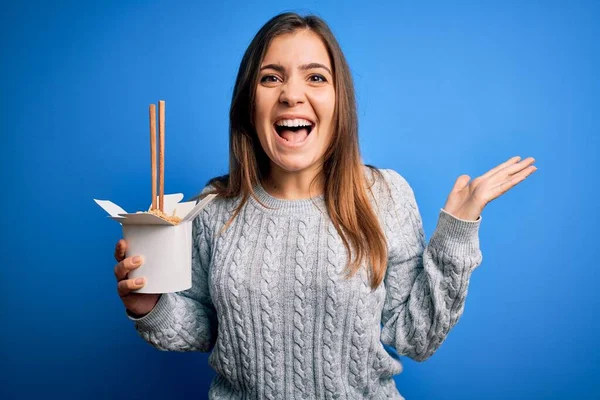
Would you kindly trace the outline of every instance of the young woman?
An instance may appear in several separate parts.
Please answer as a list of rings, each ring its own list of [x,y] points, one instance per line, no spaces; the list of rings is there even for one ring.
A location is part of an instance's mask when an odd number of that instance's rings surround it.
[[[522,161],[515,157],[473,180],[467,175],[459,176],[440,215],[430,242],[425,246],[422,222],[413,192],[406,180],[394,170],[381,170],[362,164],[358,144],[358,127],[352,77],[341,49],[326,23],[318,17],[284,13],[268,21],[255,36],[241,62],[233,95],[230,114],[230,174],[212,179],[200,195],[212,192],[219,194],[193,223],[193,287],[186,291],[159,295],[133,293],[143,285],[126,276],[144,261],[134,257],[125,258],[126,242],[119,240],[115,253],[119,295],[142,338],[160,350],[212,352],[208,362],[218,373],[209,390],[210,399],[364,399],[402,399],[392,377],[403,370],[400,361],[385,350],[385,344],[420,362],[434,354],[462,314],[471,273],[482,261],[478,237],[483,207],[534,172],[532,157]]]

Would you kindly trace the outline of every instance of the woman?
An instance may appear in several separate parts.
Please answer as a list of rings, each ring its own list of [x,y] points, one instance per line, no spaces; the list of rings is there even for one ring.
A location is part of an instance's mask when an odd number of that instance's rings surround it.
[[[356,109],[351,75],[341,49],[325,22],[316,17],[285,13],[274,17],[261,28],[245,53],[237,77],[230,112],[230,174],[211,180],[201,195],[211,192],[219,194],[193,223],[193,285],[188,291],[158,295],[133,293],[144,285],[127,278],[127,273],[142,264],[136,257],[125,258],[126,242],[120,240],[115,251],[119,295],[142,338],[160,350],[212,352],[208,361],[218,373],[210,388],[209,398],[295,399],[346,398],[402,399],[392,377],[402,371],[402,364],[384,349],[383,344],[391,346],[400,354],[422,361],[433,355],[462,314],[470,276],[482,259],[477,235],[484,206],[535,171],[532,159],[512,158],[473,181],[466,175],[459,176],[442,211],[429,244],[425,246],[421,217],[410,185],[396,172],[362,165],[359,152]]]

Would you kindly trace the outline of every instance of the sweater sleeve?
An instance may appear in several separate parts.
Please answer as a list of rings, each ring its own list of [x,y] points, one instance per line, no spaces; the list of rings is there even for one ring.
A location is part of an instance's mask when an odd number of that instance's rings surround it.
[[[210,256],[209,234],[203,220],[206,213],[203,212],[192,221],[192,288],[179,292],[162,294],[154,308],[148,314],[138,319],[126,309],[127,318],[135,322],[135,327],[142,338],[154,347],[162,351],[175,351],[179,352],[192,351],[210,352],[214,346],[217,333],[217,322],[216,311],[210,297],[208,275]]]
[[[481,220],[481,216],[475,221],[460,220],[441,208],[436,228],[427,246],[421,218],[412,188],[405,179],[393,170],[382,170],[390,188],[390,197],[384,221],[386,234],[388,238],[388,265],[384,281],[386,295],[382,311],[382,328],[381,339],[384,344],[391,346],[401,355],[405,355],[417,361],[424,361],[436,351],[462,315],[471,272],[483,261],[479,245],[478,233]]]

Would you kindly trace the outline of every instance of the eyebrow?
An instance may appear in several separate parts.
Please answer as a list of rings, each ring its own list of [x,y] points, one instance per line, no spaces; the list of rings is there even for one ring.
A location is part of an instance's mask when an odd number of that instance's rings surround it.
[[[320,68],[325,69],[331,76],[332,74],[329,68],[324,65],[320,63],[308,63],[310,64],[306,64],[299,66],[299,69],[304,71],[312,69]],[[285,68],[282,66],[278,64],[269,64],[260,68],[261,71],[265,69],[272,69],[277,71],[281,73],[285,73]]]

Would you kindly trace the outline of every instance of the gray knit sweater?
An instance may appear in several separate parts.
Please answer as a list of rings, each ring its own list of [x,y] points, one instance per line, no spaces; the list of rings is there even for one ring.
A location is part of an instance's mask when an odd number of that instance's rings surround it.
[[[392,377],[402,371],[402,364],[382,344],[392,346],[398,353],[419,361],[427,359],[438,349],[463,312],[471,272],[482,262],[478,236],[481,215],[476,222],[459,219],[441,209],[436,228],[427,246],[419,212],[412,189],[404,178],[393,170],[382,170],[390,191],[382,180],[374,184],[372,203],[386,234],[389,254],[387,271],[383,283],[373,292],[364,269],[348,280],[342,274],[346,265],[346,249],[326,213],[324,196],[303,200],[282,200],[271,196],[258,184],[257,196],[269,209],[250,198],[231,226],[219,236],[218,232],[231,215],[239,199],[214,199],[193,222],[193,284],[190,290],[162,295],[154,309],[140,319],[127,314],[144,340],[160,350],[210,352],[209,363],[217,372],[207,396],[212,399],[402,399]]]

